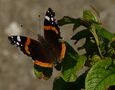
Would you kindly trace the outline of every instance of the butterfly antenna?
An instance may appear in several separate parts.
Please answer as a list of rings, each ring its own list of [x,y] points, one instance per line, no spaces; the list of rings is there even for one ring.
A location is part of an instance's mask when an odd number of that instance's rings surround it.
[[[39,14],[38,17],[39,21],[38,19],[39,23],[38,21],[38,26],[39,28],[37,29],[41,30],[41,26],[40,28],[41,24],[41,18]]]

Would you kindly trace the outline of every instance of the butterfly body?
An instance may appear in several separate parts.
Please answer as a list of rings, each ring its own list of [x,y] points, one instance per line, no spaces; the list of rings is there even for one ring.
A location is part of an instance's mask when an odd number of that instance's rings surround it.
[[[23,36],[9,36],[8,38],[11,44],[14,45],[15,45],[20,48],[21,51],[28,56],[32,57],[34,63],[34,67],[36,71],[40,72],[43,74],[40,76],[45,77],[49,78],[52,75],[53,67],[60,63],[65,54],[66,48],[65,44],[62,42],[60,42],[60,39],[62,39],[60,35],[60,30],[54,17],[55,17],[55,13],[50,7],[46,13],[44,23],[44,37],[43,37],[39,35],[38,36],[38,40],[35,40],[29,37]]]

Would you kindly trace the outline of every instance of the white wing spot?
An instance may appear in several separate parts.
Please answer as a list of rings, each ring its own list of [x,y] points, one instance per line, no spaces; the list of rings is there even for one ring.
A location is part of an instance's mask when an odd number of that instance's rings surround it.
[[[18,46],[21,44],[18,42],[15,44]]]
[[[54,21],[54,18],[52,16],[51,20]]]
[[[54,22],[51,23],[54,24]]]
[[[17,39],[20,43],[21,41],[21,40],[20,36],[17,36]]]
[[[45,18],[46,20],[50,21],[50,18],[47,16],[45,16]]]

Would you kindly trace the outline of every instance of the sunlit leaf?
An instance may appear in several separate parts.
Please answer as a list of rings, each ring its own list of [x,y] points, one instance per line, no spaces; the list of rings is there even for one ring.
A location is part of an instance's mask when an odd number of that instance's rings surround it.
[[[66,43],[67,48],[66,55],[62,63],[63,68],[62,71],[62,78],[67,82],[72,82],[76,80],[77,78],[77,74],[82,67],[84,66],[86,58],[85,56],[78,56],[78,55],[74,49],[68,44]]]
[[[96,16],[90,11],[88,10],[84,10],[83,13],[83,18],[89,20],[95,21],[96,23],[97,20]]]
[[[85,89],[88,90],[107,90],[108,87],[109,89],[109,86],[114,85],[115,85],[115,64],[113,64],[112,60],[109,58],[105,58],[107,59],[103,59],[103,60],[96,63],[90,70],[87,75],[85,83]]]
[[[98,36],[104,38],[102,39],[111,41],[114,36],[113,34],[102,27],[103,26],[97,25],[95,24],[96,31]]]
[[[34,68],[34,73],[37,78],[41,79],[43,77],[43,73],[38,71]]]
[[[34,73],[37,78],[47,80],[51,77],[52,73],[52,68],[48,68],[37,66],[39,65],[34,64]]]

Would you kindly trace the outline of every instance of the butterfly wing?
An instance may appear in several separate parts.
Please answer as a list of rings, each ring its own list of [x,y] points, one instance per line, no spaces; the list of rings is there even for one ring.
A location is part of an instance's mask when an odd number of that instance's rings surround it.
[[[43,78],[46,80],[50,78],[52,74],[53,68],[42,67],[36,64],[34,64],[34,73],[36,77],[40,79]]]
[[[18,46],[23,53],[31,57],[32,57],[34,63],[34,67],[37,72],[42,72],[43,75],[41,76],[49,78],[52,74],[52,69],[54,65],[54,63],[55,57],[51,48],[49,44],[48,46],[47,40],[46,42],[43,37],[39,36],[39,40],[37,41],[38,40],[34,40],[28,37],[22,36],[12,36],[8,37],[8,38],[11,43],[12,44]],[[49,74],[48,72],[49,70]]]
[[[38,36],[38,40],[34,40],[28,37],[22,36],[12,36],[8,37],[8,38],[11,43],[12,44],[18,46],[23,53],[31,57],[32,57],[34,64],[34,70],[36,75],[40,74],[39,78],[40,77],[49,78],[52,74],[52,69],[54,65],[55,64],[60,63],[65,54],[66,47],[64,43],[65,42],[60,42],[60,39],[62,39],[60,35],[60,30],[55,19],[55,13],[50,7],[47,12],[46,12],[44,24],[44,35],[45,39],[39,35]]]
[[[45,39],[49,42],[50,46],[52,47],[54,52],[57,56],[58,58],[58,62],[62,62],[61,61],[64,57],[66,49],[66,47],[64,43],[65,42],[60,42],[60,38],[61,40],[62,38],[60,35],[60,30],[56,21],[55,17],[55,13],[50,7],[46,13],[44,23],[44,35]]]

